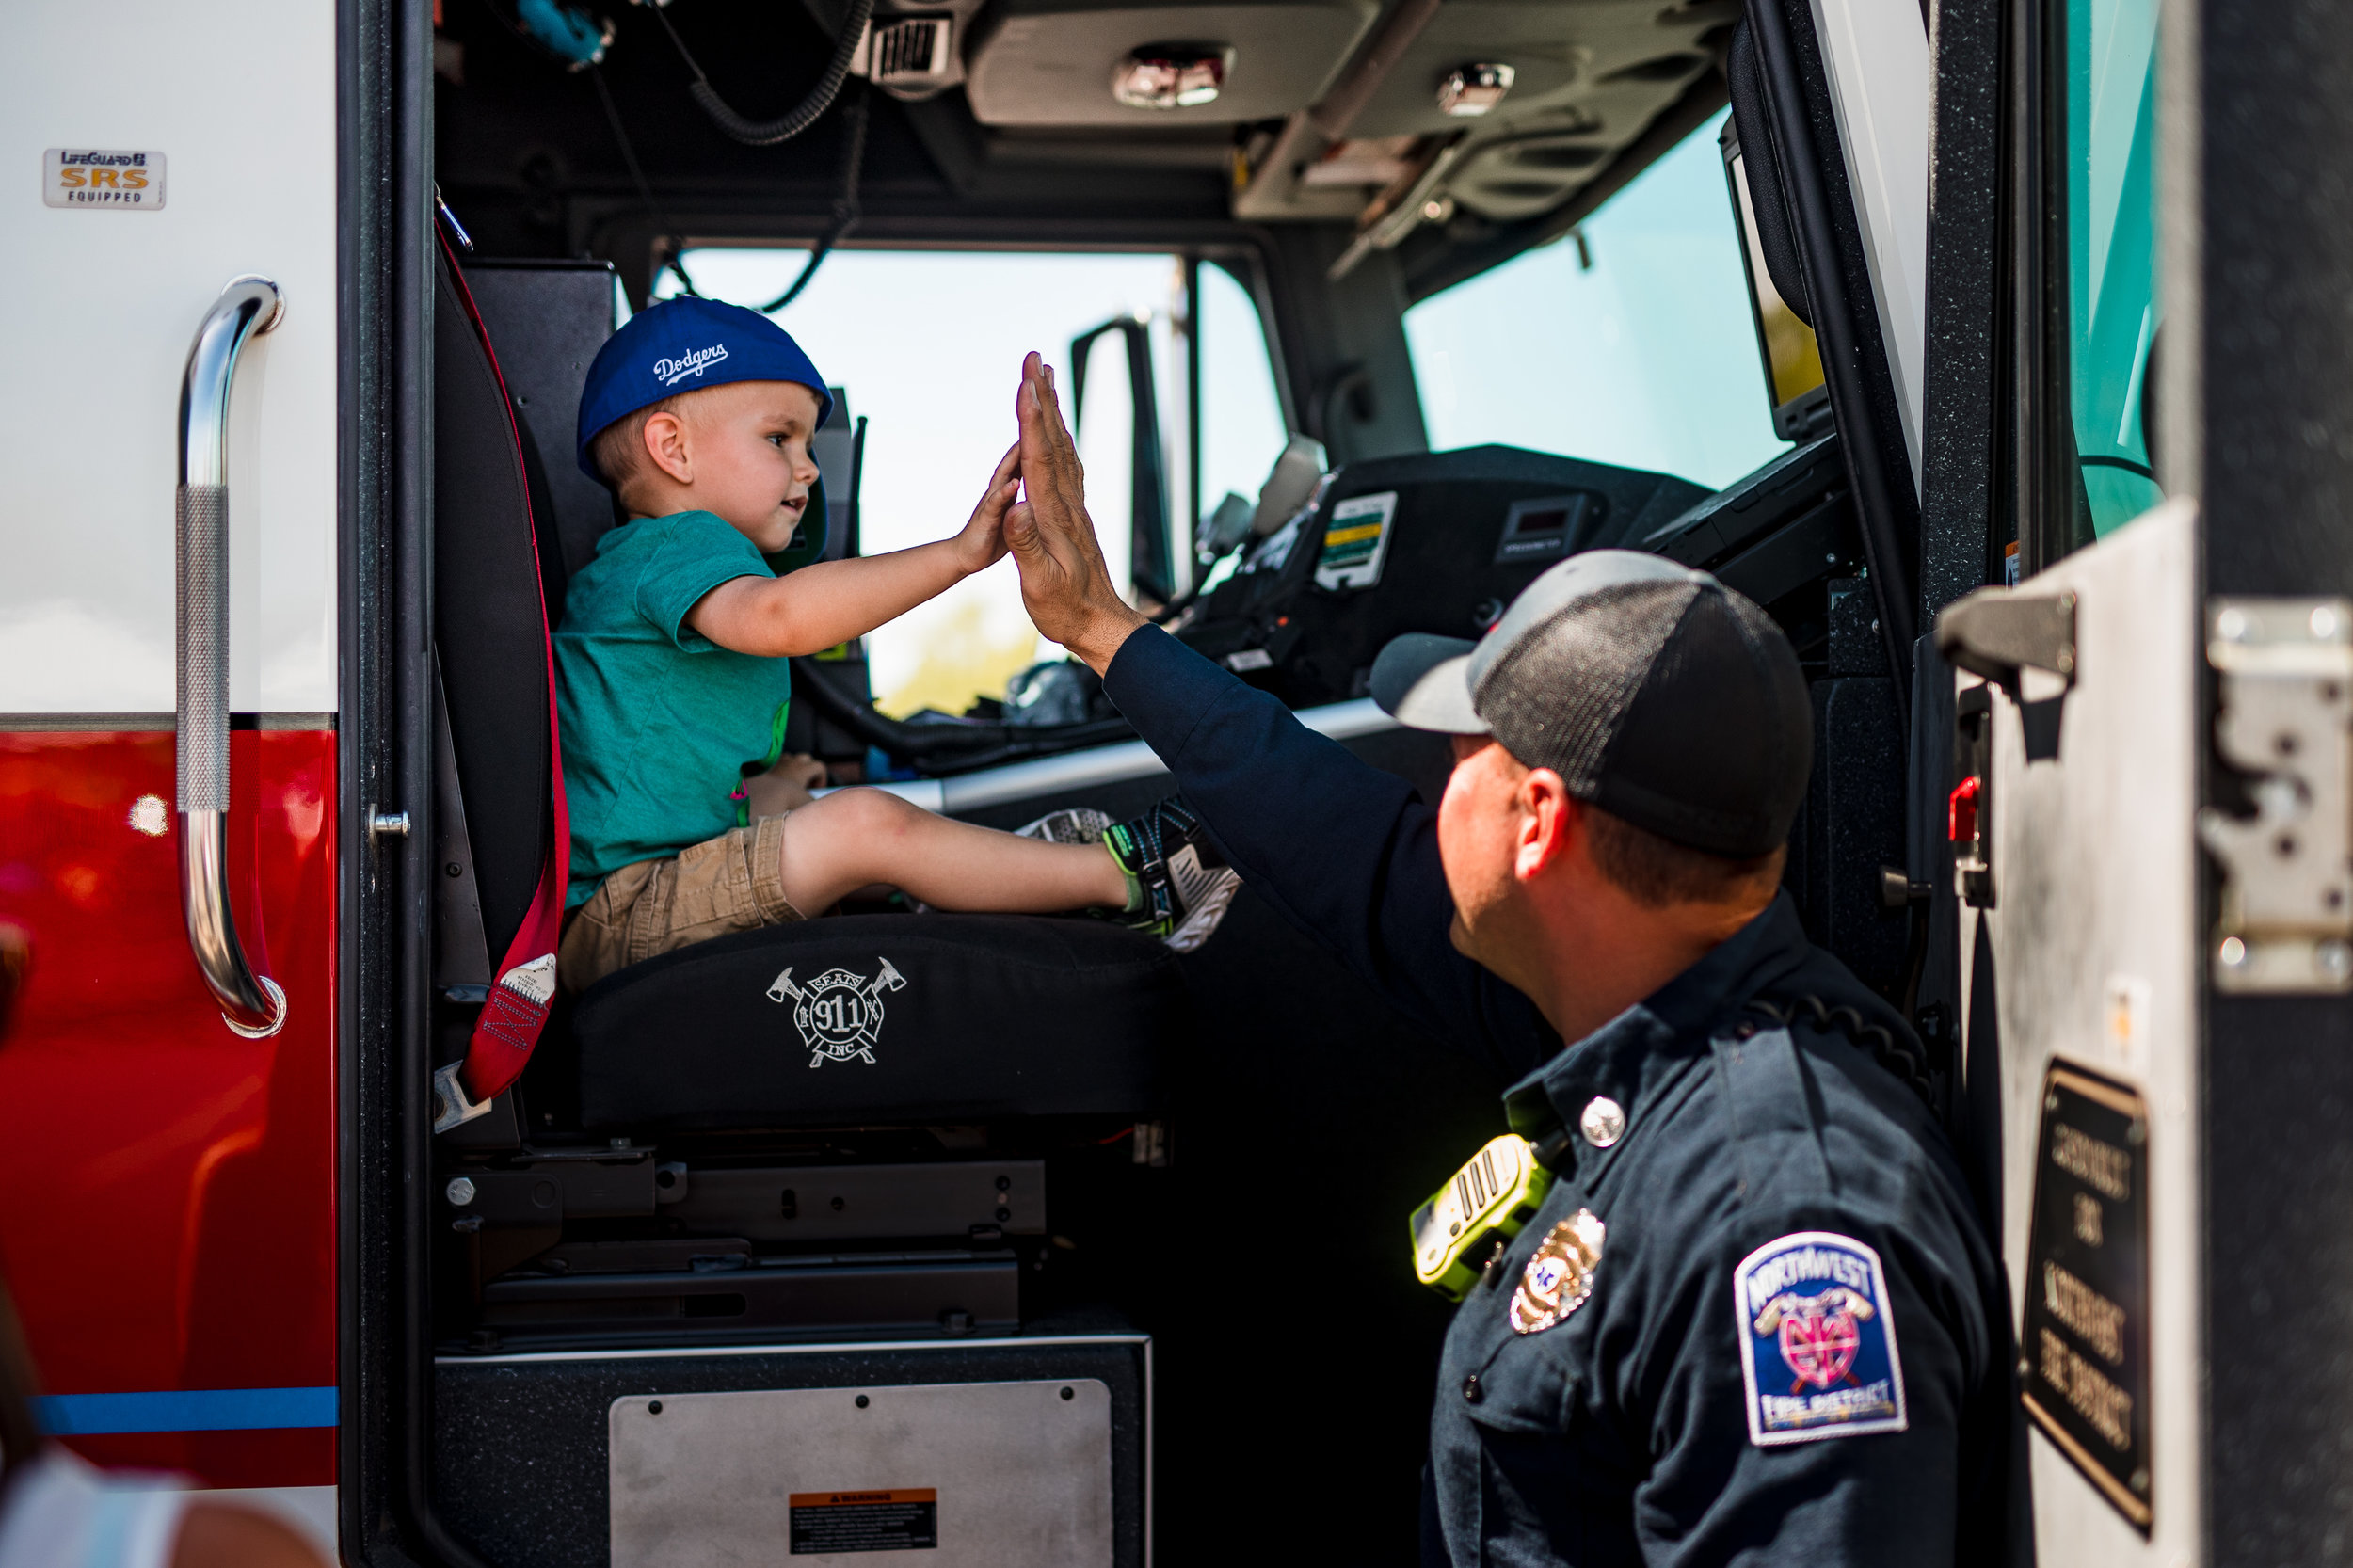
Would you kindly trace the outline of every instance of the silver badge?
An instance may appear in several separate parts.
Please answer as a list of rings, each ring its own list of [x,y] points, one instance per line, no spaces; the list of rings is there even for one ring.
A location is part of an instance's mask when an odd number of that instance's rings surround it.
[[[1582,1208],[1556,1224],[1531,1256],[1509,1307],[1509,1320],[1514,1332],[1525,1336],[1551,1328],[1573,1313],[1592,1293],[1595,1270],[1604,1245],[1605,1224],[1588,1209]]]

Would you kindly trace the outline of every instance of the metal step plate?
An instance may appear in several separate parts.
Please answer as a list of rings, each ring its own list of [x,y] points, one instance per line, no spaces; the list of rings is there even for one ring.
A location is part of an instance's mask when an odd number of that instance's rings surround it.
[[[623,1396],[609,1407],[612,1568],[700,1568],[712,1563],[780,1560],[865,1568],[904,1560],[928,1568],[1108,1568],[1113,1560],[1112,1395],[1100,1380],[1072,1380]]]

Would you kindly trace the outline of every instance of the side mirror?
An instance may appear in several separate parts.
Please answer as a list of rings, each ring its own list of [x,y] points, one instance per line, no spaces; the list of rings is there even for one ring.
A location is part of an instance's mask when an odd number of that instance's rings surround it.
[[[1236,492],[1228,491],[1204,523],[1195,543],[1196,575],[1202,575],[1252,536],[1253,504]]]
[[[1147,320],[1131,316],[1116,318],[1078,335],[1071,343],[1073,424],[1082,451],[1096,454],[1091,469],[1106,481],[1115,481],[1118,475],[1103,472],[1118,446],[1114,425],[1121,417],[1117,397],[1096,397],[1095,425],[1087,424],[1089,371],[1097,355],[1125,354],[1127,484],[1090,487],[1089,504],[1104,525],[1114,523],[1119,502],[1126,501],[1130,578],[1137,593],[1164,604],[1174,596],[1175,568],[1167,481],[1154,366]],[[1095,379],[1099,393],[1105,382],[1099,375]]]

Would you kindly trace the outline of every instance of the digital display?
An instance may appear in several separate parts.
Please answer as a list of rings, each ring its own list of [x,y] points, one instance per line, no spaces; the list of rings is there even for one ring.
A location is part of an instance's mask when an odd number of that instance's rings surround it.
[[[1727,177],[1741,233],[1743,267],[1749,283],[1754,323],[1777,431],[1785,439],[1797,439],[1810,416],[1811,406],[1823,400],[1825,376],[1816,334],[1796,313],[1775,287],[1763,252],[1742,152],[1727,134],[1725,148]]]
[[[1573,540],[1580,534],[1590,535],[1589,521],[1597,521],[1603,509],[1601,497],[1587,491],[1525,500],[1513,504],[1507,511],[1505,524],[1493,561],[1497,566],[1558,558],[1569,552]]]

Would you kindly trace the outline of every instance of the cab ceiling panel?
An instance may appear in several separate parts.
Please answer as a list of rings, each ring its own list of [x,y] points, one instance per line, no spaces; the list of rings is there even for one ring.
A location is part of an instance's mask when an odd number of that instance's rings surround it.
[[[1711,63],[1705,56],[1679,53],[1658,57],[1659,73],[1638,80],[1603,83],[1555,112],[1561,122],[1557,128],[1545,122],[1549,116],[1538,111],[1497,127],[1494,138],[1474,140],[1449,184],[1449,192],[1464,205],[1487,217],[1511,220],[1550,210],[1581,187]]]
[[[1361,111],[1352,134],[1366,136],[1443,134],[1465,129],[1467,122],[1440,109],[1438,88],[1452,70],[1471,62],[1512,65],[1515,78],[1499,104],[1481,120],[1481,129],[1602,128],[1616,119],[1623,140],[1628,115],[1646,119],[1709,63],[1694,40],[1708,24],[1674,25],[1660,21],[1661,7],[1654,0],[1450,0],[1440,8]]]
[[[1250,181],[1236,201],[1239,215],[1255,220],[1353,217],[1370,245],[1392,249],[1424,225],[1449,225],[1458,212],[1470,226],[1517,223],[1563,208],[1607,174],[1631,150],[1647,162],[1646,134],[1718,73],[1738,0],[1696,0],[1668,7],[1654,0],[1446,0],[1384,49],[1362,48],[1329,98],[1244,148]],[[1366,56],[1385,53],[1395,61],[1385,68]]]
[[[1160,130],[1276,118],[1303,108],[1325,88],[1379,12],[1372,0],[1131,8],[1048,0],[1013,0],[974,45],[968,65],[967,90],[973,115],[984,125],[1011,127],[1059,126],[1138,127]],[[1113,96],[1113,81],[1124,61],[1175,44],[1225,55],[1224,79],[1211,102],[1172,109],[1129,106]]]
[[[982,127],[959,85],[919,103],[855,80],[806,134],[774,146],[745,146],[724,134],[694,101],[684,46],[725,103],[750,119],[778,116],[802,101],[824,74],[846,5],[744,0],[676,0],[664,9],[599,1],[592,14],[612,25],[600,62],[573,70],[524,37],[517,0],[445,0],[436,29],[436,179],[487,256],[600,256],[615,261],[633,299],[651,286],[654,259],[679,242],[793,241],[826,231],[842,192],[848,104],[864,96],[870,120],[856,200],[862,216],[852,243],[895,240],[1056,243],[1181,232],[1225,241],[1233,232],[1227,202],[1233,127],[1167,116],[1176,125]],[[948,0],[928,13],[966,17],[965,0]],[[1109,101],[1109,75],[1091,90]]]
[[[1719,61],[1737,0],[1225,0],[1196,6],[1083,0],[877,0],[878,24],[947,20],[955,86],[849,88],[872,111],[855,202],[861,216],[853,241],[1077,242],[1177,233],[1225,242],[1263,222],[1339,222],[1355,229],[1341,273],[1375,249],[1397,250],[1415,296],[1554,236],[1722,100]],[[657,257],[678,244],[801,237],[826,231],[843,196],[848,115],[838,105],[801,137],[749,147],[724,135],[688,93],[698,69],[736,112],[754,119],[784,113],[816,86],[845,20],[849,0],[694,0],[600,8],[600,59],[567,63],[529,39],[520,0],[451,0],[436,26],[438,181],[489,255],[608,256],[641,298]],[[1132,106],[1138,64],[1176,72],[1165,107]],[[1449,79],[1483,65],[1482,91],[1447,96]],[[549,0],[584,14],[590,0]]]

